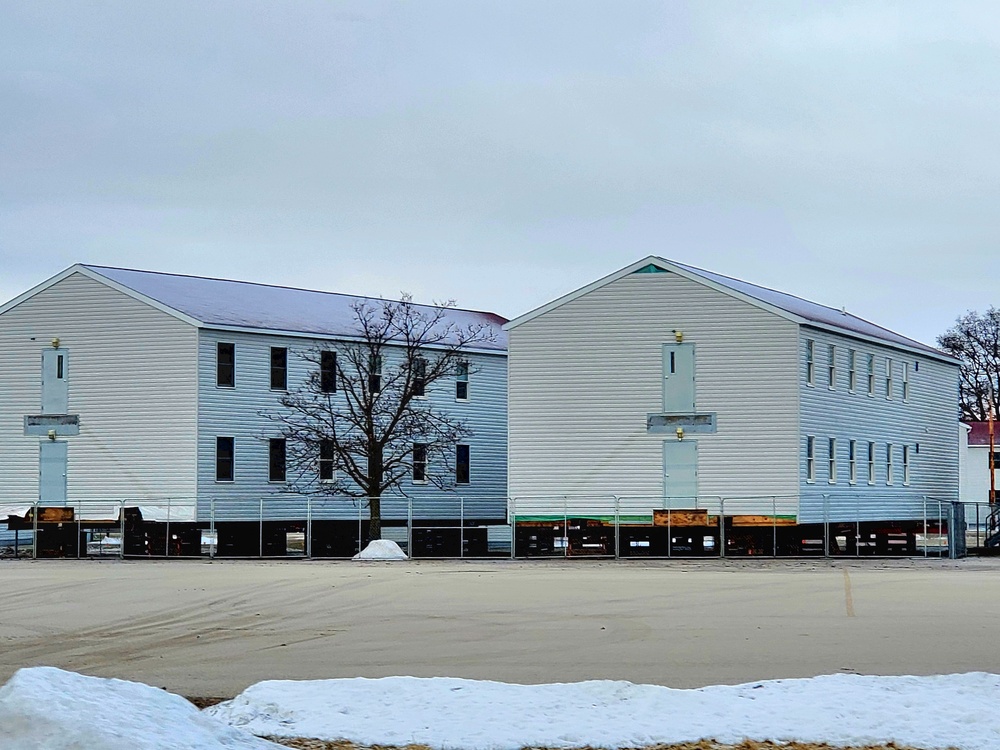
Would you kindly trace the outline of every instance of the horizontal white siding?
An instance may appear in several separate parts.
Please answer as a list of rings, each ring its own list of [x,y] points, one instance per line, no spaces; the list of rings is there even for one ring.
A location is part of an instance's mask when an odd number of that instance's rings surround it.
[[[73,274],[0,315],[0,477],[0,505],[17,506],[38,500],[38,438],[23,436],[23,416],[39,413],[41,393],[41,353],[56,336],[68,353],[69,412],[80,415],[80,435],[68,437],[68,501],[145,500],[170,497],[192,506],[195,498],[196,415],[196,365],[197,329],[81,274]]]
[[[301,386],[315,366],[299,356],[319,344],[336,347],[328,341],[264,334],[239,333],[204,329],[200,333],[199,486],[200,518],[208,518],[213,508],[217,517],[232,520],[257,519],[263,499],[266,517],[305,519],[306,501],[285,491],[288,485],[268,482],[268,437],[280,437],[280,427],[264,415],[278,410],[281,393],[270,390],[270,347],[288,348],[288,387],[293,390]],[[464,420],[474,433],[470,440],[470,484],[458,486],[452,493],[429,486],[405,481],[402,490],[414,500],[423,517],[458,518],[461,514],[459,498],[466,499],[466,517],[503,518],[506,512],[507,441],[506,430],[506,356],[479,354],[470,355],[469,401],[456,402],[454,378],[447,378],[427,388],[431,404]],[[218,436],[235,437],[235,481],[215,482],[215,444]],[[216,387],[216,350],[218,341],[235,343],[236,388]],[[314,499],[314,518],[358,518],[357,501],[341,497],[323,502]],[[407,518],[407,502],[397,502],[383,498],[383,518]]]
[[[631,274],[552,310],[510,330],[509,375],[510,489],[512,496],[648,496],[647,508],[661,507],[663,491],[663,441],[673,436],[647,434],[646,415],[662,411],[662,344],[673,342],[675,328],[696,348],[696,404],[698,412],[717,414],[717,434],[691,434],[686,438],[698,441],[699,495],[731,497],[779,496],[778,513],[795,514],[798,485],[797,439],[798,435],[797,324],[672,273]],[[739,512],[771,512],[771,500],[742,504]]]
[[[800,443],[802,522],[869,520],[922,519],[924,497],[946,500],[958,500],[959,471],[958,392],[959,367],[933,359],[804,326],[801,331],[800,372],[802,414]],[[816,438],[816,480],[808,483],[805,468],[806,439],[810,434]],[[815,385],[806,385],[806,341],[815,341]],[[857,440],[858,476],[856,485],[849,482],[848,457],[850,440]],[[829,483],[828,439],[836,437],[837,483]],[[868,483],[867,442],[875,442],[876,478],[873,484]],[[828,388],[829,344],[836,346],[836,388]],[[857,385],[854,393],[849,390],[849,350],[857,351]],[[868,395],[867,354],[875,355],[875,395]],[[886,358],[893,359],[894,385],[892,400],[886,398]],[[903,445],[911,446],[911,474],[908,486],[903,482]],[[893,484],[887,484],[886,445],[892,443],[894,454]],[[903,364],[909,365],[910,395],[903,401]]]

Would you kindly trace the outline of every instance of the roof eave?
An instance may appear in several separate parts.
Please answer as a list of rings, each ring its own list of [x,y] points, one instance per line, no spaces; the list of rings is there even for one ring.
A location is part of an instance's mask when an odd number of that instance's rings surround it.
[[[233,325],[216,323],[197,324],[200,329],[227,332],[309,339],[316,340],[361,343],[365,340],[361,337],[343,334],[312,332],[259,327]],[[504,356],[508,353],[506,348],[494,349],[479,347],[464,347],[460,350],[465,353]],[[430,350],[447,348],[442,345],[424,347]]]

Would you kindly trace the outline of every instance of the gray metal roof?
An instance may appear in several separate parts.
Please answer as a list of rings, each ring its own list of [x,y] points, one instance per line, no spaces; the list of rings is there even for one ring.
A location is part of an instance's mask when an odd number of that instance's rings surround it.
[[[336,337],[349,337],[359,335],[351,305],[366,298],[357,296],[237,281],[88,265],[83,265],[86,269],[202,323],[206,327],[219,326],[299,333]],[[507,319],[492,313],[450,308],[446,312],[444,322],[460,328],[481,324],[492,326],[496,335],[495,341],[478,343],[471,348],[506,352],[508,335],[501,329]],[[427,311],[435,310],[432,306],[416,305]]]
[[[673,261],[661,259],[684,270],[803,319],[820,325],[840,329],[849,334],[853,333],[924,352],[933,356],[950,359],[944,352],[899,334],[844,311],[822,305],[785,293]]]

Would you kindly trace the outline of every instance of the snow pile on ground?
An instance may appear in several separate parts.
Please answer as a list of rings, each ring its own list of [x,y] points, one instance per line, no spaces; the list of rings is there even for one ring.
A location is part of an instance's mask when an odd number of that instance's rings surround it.
[[[526,747],[630,747],[713,738],[732,744],[744,739],[816,742],[849,745],[888,742],[925,748],[959,748],[963,750],[996,750],[1000,745],[1000,675],[973,673],[930,677],[877,677],[846,674],[684,690],[614,681],[593,681],[573,684],[519,685],[449,678],[420,679],[409,677],[307,681],[267,681],[252,686],[235,699],[205,710],[220,719],[258,735],[350,740],[363,744],[425,744],[437,749],[496,750]]]
[[[363,550],[352,558],[354,560],[405,560],[409,559],[396,542],[383,539],[371,541]]]
[[[278,746],[250,735],[350,740],[367,745],[427,744],[433,748],[472,750],[511,750],[524,747],[635,747],[712,738],[734,744],[744,739],[806,742],[856,746],[890,742],[927,749],[994,750],[1000,746],[1000,675],[980,673],[925,677],[884,677],[839,675],[682,690],[624,682],[596,681],[572,684],[519,685],[448,678],[395,678],[261,682],[231,701],[200,711],[182,698],[143,684],[84,676],[52,668],[20,669],[0,691],[0,749],[34,750],[276,750]]]
[[[0,689],[0,748],[15,750],[184,750],[275,750],[278,746],[231,727],[199,710],[183,698],[144,684],[85,676],[49,667],[21,669]]]

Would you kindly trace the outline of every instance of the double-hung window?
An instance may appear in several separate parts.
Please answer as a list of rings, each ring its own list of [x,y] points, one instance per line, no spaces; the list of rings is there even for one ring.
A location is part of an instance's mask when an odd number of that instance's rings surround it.
[[[849,472],[849,484],[857,484],[857,441],[853,439],[849,441],[849,447],[848,456],[849,462],[848,466]]]
[[[836,438],[831,437],[828,441],[828,482],[834,485],[837,481],[837,473]]]
[[[270,347],[270,388],[273,390],[287,390],[287,364],[288,352],[287,348],[281,347]]]
[[[269,441],[269,451],[268,480],[271,482],[286,482],[286,440],[283,438],[271,438]]]
[[[323,483],[331,483],[336,481],[336,467],[334,441],[329,440],[321,440],[319,444],[319,457],[318,466],[319,480]]]
[[[469,484],[471,480],[470,449],[469,445],[460,444],[456,446],[456,463],[455,468],[456,472],[455,477],[456,484]]]
[[[891,486],[894,482],[894,474],[893,455],[894,453],[893,446],[891,443],[886,445],[886,484]]]
[[[893,399],[894,393],[894,364],[892,358],[886,358],[885,385],[886,391],[885,396],[887,400]]]
[[[456,368],[456,400],[465,401],[469,400],[469,374],[470,370],[468,362],[459,362]]]
[[[234,438],[230,436],[216,438],[216,482],[234,482]]]
[[[902,372],[902,396],[904,403],[909,400],[910,393],[909,362],[904,362]]]
[[[815,481],[815,438],[812,436],[807,436],[806,441],[806,481],[811,483]]]
[[[812,387],[815,383],[815,342],[812,340],[806,340],[806,384]]]
[[[421,398],[426,396],[426,384],[427,360],[421,357],[415,357],[412,362],[412,382],[413,396]]]
[[[832,390],[836,388],[837,375],[836,364],[836,357],[837,351],[835,345],[831,344],[828,347],[828,388]]]
[[[217,342],[217,387],[235,387],[235,343]]]
[[[872,485],[876,483],[876,461],[875,456],[876,450],[874,442],[868,442],[867,449],[868,484]]]
[[[422,443],[414,443],[412,451],[412,481],[416,483],[423,483],[427,481],[427,445]]]
[[[332,393],[337,391],[337,352],[329,350],[322,350],[320,354],[320,371],[319,375],[321,392],[326,393]]]
[[[369,393],[373,396],[378,395],[382,389],[382,356],[372,356],[369,360],[369,370],[368,377]]]
[[[903,449],[903,485],[910,485],[910,475],[911,457],[910,452],[911,450],[909,445],[904,445],[902,451]]]
[[[875,360],[873,354],[866,354],[867,376],[867,388],[869,396],[875,396],[875,383],[876,379],[875,374]]]
[[[857,383],[857,354],[856,350],[850,349],[848,353],[848,390],[852,393],[856,391]]]

